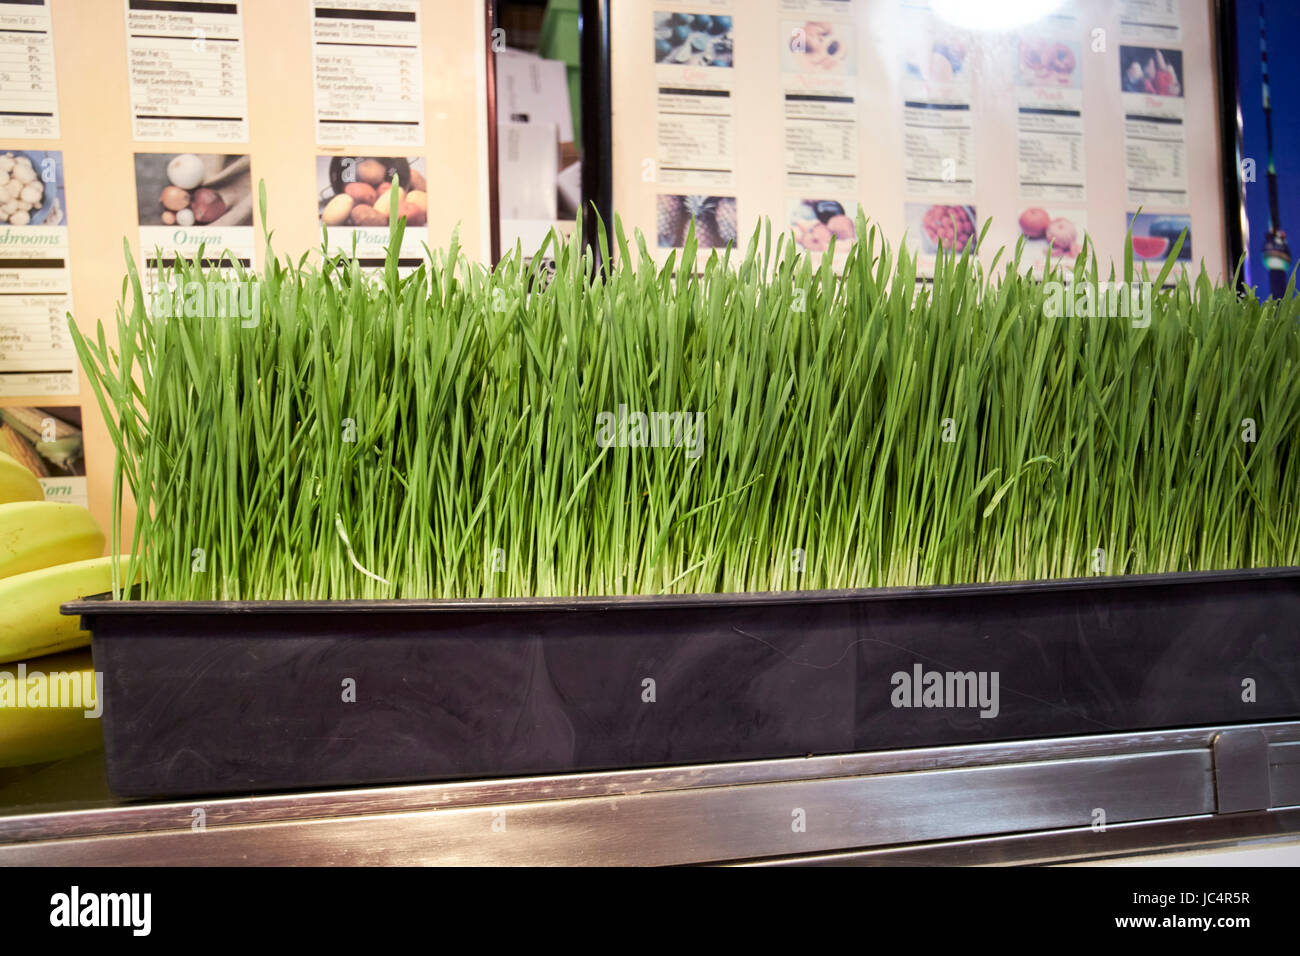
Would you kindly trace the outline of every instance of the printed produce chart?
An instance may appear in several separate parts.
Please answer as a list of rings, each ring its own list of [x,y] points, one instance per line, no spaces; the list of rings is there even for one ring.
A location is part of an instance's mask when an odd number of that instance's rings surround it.
[[[68,232],[61,152],[0,148],[0,397],[74,395],[78,393],[75,350],[67,330],[66,317],[72,306],[68,258]]]
[[[319,199],[317,213],[331,255],[356,256],[362,268],[376,270],[384,267],[389,238],[389,225],[394,198],[391,192],[395,178],[398,215],[406,218],[398,259],[399,272],[407,275],[424,261],[424,249],[428,241],[427,216],[428,204],[424,157],[364,156],[321,156],[316,159],[316,179]]]
[[[192,259],[202,247],[204,258],[224,263],[232,270],[236,263],[246,269],[252,266],[254,254],[253,191],[250,157],[245,155],[179,153],[138,153],[134,156],[140,248],[145,260],[150,291],[155,293],[159,267],[165,270],[180,256]],[[173,288],[172,295],[183,295],[185,290]]]
[[[88,498],[81,410],[77,405],[58,405],[46,407],[9,406],[0,407],[0,450],[33,474],[44,490],[46,500],[65,502],[88,507]]]
[[[1225,267],[1210,0],[1047,0],[1033,8],[926,0],[623,0],[612,7],[614,201],[625,222],[642,230],[661,261],[683,244],[691,224],[703,250],[746,241],[764,217],[806,251],[848,254],[859,208],[894,243],[905,240],[928,272],[940,250],[972,247],[986,221],[992,220],[982,257],[1025,241],[1025,262],[1036,267],[1077,258],[1090,238],[1100,260],[1122,261],[1126,232],[1132,227],[1136,257],[1158,264],[1185,229],[1189,234],[1179,258],[1222,275]]]
[[[324,228],[333,253],[357,253],[365,270],[383,269],[392,201],[408,222],[397,268],[407,275],[425,260],[425,244],[444,248],[455,228],[467,255],[480,260],[489,256],[486,103],[481,94],[487,43],[482,0],[0,0],[0,451],[12,477],[14,459],[39,480],[48,499],[86,504],[102,527],[109,527],[115,456],[110,433],[77,355],[68,316],[89,332],[100,320],[111,331],[127,271],[124,244],[136,266],[152,321],[218,312],[238,317],[241,329],[258,327],[263,286],[240,278],[259,266],[266,248],[258,215],[259,185],[265,184],[269,227],[279,256],[321,258]],[[176,266],[201,252],[209,282],[196,282]],[[429,209],[428,180],[454,183]]]

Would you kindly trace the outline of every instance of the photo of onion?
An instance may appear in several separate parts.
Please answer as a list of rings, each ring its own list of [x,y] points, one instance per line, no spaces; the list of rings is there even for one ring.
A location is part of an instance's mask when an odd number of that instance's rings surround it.
[[[251,163],[248,155],[178,153],[136,153],[135,167],[139,225],[144,226],[215,227],[252,225]]]

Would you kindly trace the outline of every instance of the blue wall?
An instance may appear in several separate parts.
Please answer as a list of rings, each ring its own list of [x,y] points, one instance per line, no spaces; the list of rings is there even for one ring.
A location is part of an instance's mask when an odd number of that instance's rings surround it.
[[[1300,56],[1296,56],[1295,41],[1300,35],[1300,4],[1293,0],[1264,0],[1263,5],[1267,26],[1275,163],[1278,175],[1280,219],[1292,251],[1293,263],[1300,260]],[[1256,159],[1256,182],[1245,184],[1249,227],[1249,255],[1247,279],[1263,297],[1268,293],[1268,278],[1262,267],[1261,249],[1268,224],[1267,155],[1262,104],[1259,38],[1259,0],[1237,0],[1238,50],[1243,130],[1243,156]]]

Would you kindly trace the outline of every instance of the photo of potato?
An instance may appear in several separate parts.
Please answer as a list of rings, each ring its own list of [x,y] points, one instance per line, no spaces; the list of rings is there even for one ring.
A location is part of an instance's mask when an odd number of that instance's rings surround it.
[[[391,219],[393,179],[397,181],[397,211],[410,227],[426,226],[428,213],[427,182],[424,171],[424,157],[317,156],[318,220],[324,227],[387,228]]]

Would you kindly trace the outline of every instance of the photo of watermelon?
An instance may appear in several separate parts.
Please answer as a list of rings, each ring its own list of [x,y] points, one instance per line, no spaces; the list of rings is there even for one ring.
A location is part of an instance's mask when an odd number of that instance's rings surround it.
[[[1135,257],[1146,260],[1164,260],[1181,235],[1187,233],[1176,259],[1181,262],[1191,262],[1193,248],[1190,216],[1183,214],[1153,213],[1141,213],[1131,212],[1128,216],[1126,225],[1131,227],[1133,238],[1133,250]]]
[[[1142,259],[1163,259],[1167,253],[1169,246],[1169,240],[1160,237],[1146,236],[1135,236],[1133,238],[1133,249],[1136,256]]]

